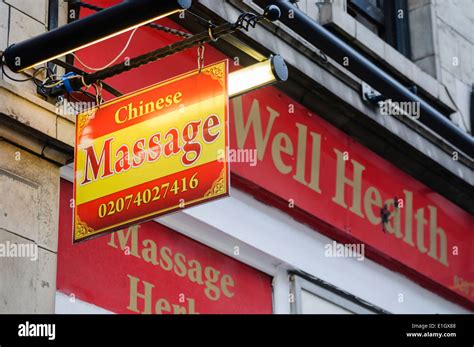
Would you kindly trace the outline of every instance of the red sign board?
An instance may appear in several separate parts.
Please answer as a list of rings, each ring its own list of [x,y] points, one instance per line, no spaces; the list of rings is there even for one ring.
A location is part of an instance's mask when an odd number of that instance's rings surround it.
[[[72,198],[72,183],[61,181],[57,283],[58,290],[66,294],[116,313],[149,313],[153,314],[184,313],[238,313],[272,313],[272,290],[270,277],[256,270],[153,221],[133,226],[87,242],[73,245],[70,231],[72,226],[72,210],[69,205]]]
[[[440,284],[473,303],[474,299],[474,263],[471,258],[474,253],[473,233],[474,217],[355,141],[350,137],[280,92],[273,88],[266,88],[232,100],[231,107],[231,149],[257,149],[259,163],[254,166],[243,163],[233,163],[232,172],[256,184],[288,202],[288,212],[293,207],[298,207],[328,224]]]
[[[228,118],[227,61],[222,61],[198,71],[193,71],[119,98],[78,115],[76,125],[75,167],[74,184],[75,197],[74,230],[74,242],[112,231],[171,212],[228,195],[228,179],[229,171],[225,157],[228,144]]]

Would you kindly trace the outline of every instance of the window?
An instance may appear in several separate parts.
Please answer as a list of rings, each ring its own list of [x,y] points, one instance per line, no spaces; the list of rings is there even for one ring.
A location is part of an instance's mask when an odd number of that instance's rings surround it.
[[[382,313],[388,313],[378,308],[372,306],[353,296],[330,286],[321,281],[307,279],[293,273],[290,277],[290,292],[294,300],[291,301],[291,312],[294,314],[359,314]]]
[[[358,21],[367,27],[409,59],[411,58],[410,37],[409,32],[407,0],[347,0],[347,7],[348,13],[354,17]]]

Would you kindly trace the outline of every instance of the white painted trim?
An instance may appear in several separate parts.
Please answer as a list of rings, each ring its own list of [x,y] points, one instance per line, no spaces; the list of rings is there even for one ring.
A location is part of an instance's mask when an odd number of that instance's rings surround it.
[[[73,163],[69,164],[60,168],[60,177],[72,183],[74,178],[73,170]]]
[[[279,314],[291,314],[290,288],[290,284],[288,270],[287,266],[281,266],[276,269],[273,280],[273,309],[274,313]]]
[[[76,298],[72,298],[64,293],[57,291],[55,299],[55,313],[58,314],[113,314],[113,312],[104,309],[89,303],[83,301]]]
[[[278,259],[257,249],[237,238],[225,233],[218,229],[197,219],[186,213],[178,212],[154,220],[155,221],[197,241],[202,243],[258,270],[272,276],[275,274],[275,269],[280,263]]]
[[[350,313],[365,314],[374,314],[374,311],[347,299],[330,290],[324,288],[297,275],[292,275],[293,279],[291,283],[295,297],[294,306],[295,313],[300,314],[304,314],[304,306],[302,297],[304,291],[313,295],[333,305],[337,306]]]

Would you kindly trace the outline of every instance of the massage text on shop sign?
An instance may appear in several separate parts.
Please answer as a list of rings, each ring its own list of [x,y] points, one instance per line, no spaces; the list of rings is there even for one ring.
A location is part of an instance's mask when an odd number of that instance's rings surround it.
[[[154,218],[158,216],[228,195],[229,173],[228,162],[222,155],[228,146],[228,117],[227,62],[223,61],[207,67],[200,71],[193,71],[125,96],[78,115],[76,129],[74,192],[74,243]]]

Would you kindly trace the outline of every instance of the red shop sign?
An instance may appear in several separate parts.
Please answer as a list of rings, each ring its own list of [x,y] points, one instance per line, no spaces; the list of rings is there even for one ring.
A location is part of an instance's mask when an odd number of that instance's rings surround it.
[[[58,290],[66,294],[116,313],[149,313],[153,314],[182,313],[242,313],[257,314],[272,313],[272,290],[270,277],[256,270],[153,221],[131,227],[84,243],[72,244],[72,209],[69,204],[72,198],[72,184],[61,180],[57,286]]]
[[[371,246],[379,252],[403,264],[474,303],[474,272],[472,232],[474,217],[355,141],[347,135],[275,89],[267,88],[231,100],[231,149],[257,149],[258,157],[257,166],[246,163],[233,163],[232,172],[254,183],[361,242]]]
[[[76,242],[145,221],[161,215],[219,198],[227,195],[229,170],[224,156],[228,141],[227,60],[204,67],[201,71],[195,70],[111,101],[105,104],[77,115],[76,127],[74,185],[75,208],[74,219],[74,241]]]

